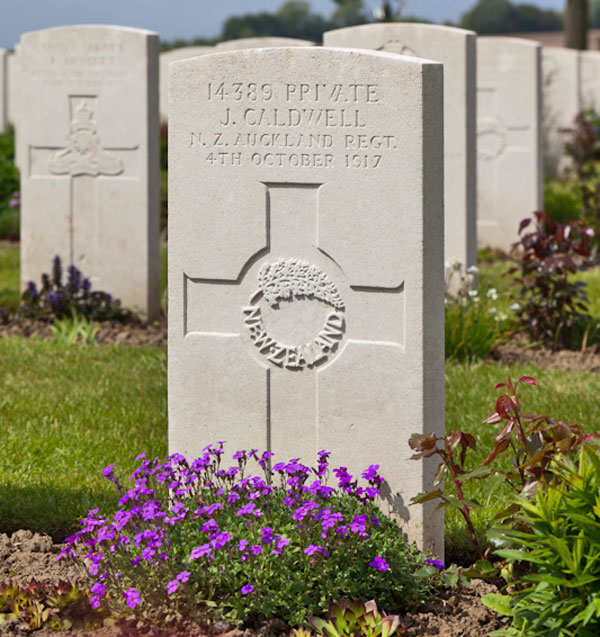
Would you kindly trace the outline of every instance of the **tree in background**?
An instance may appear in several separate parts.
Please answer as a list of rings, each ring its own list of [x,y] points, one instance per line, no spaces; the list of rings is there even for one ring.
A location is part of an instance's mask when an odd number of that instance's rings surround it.
[[[540,8],[531,4],[514,4],[507,0],[479,0],[475,6],[463,15],[460,23],[461,27],[475,31],[480,34],[498,34],[520,32],[562,30],[562,20],[560,14],[554,11]]]
[[[581,50],[587,49],[588,8],[588,0],[567,0],[567,5],[565,15],[566,36],[565,43],[565,47]]]
[[[331,24],[332,28],[339,28],[348,26],[352,26],[369,22],[369,18],[366,12],[364,5],[363,0],[331,0],[335,3],[336,8],[331,17]]]

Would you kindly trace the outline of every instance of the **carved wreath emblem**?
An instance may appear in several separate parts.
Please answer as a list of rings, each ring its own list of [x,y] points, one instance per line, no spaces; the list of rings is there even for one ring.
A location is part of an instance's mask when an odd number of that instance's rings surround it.
[[[336,349],[343,336],[345,327],[344,315],[345,305],[335,285],[318,266],[295,258],[281,258],[274,262],[263,264],[258,275],[258,290],[252,297],[251,304],[243,309],[245,317],[244,323],[252,342],[269,361],[280,367],[291,369],[301,369],[314,366],[326,360],[327,356]],[[277,308],[281,300],[301,299],[306,298],[319,300],[333,307],[335,311],[329,313],[322,328],[313,341],[302,345],[284,345],[272,338],[265,330],[260,307],[253,303],[261,296],[271,307]]]

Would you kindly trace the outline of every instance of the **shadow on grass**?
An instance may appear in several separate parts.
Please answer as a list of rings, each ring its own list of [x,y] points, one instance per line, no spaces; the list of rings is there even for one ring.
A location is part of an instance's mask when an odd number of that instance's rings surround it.
[[[55,542],[60,542],[80,528],[79,521],[92,509],[98,507],[100,511],[109,514],[117,509],[120,496],[116,490],[99,490],[98,491],[60,489],[45,485],[24,488],[13,485],[0,485],[0,532],[9,534],[21,528],[50,535]]]

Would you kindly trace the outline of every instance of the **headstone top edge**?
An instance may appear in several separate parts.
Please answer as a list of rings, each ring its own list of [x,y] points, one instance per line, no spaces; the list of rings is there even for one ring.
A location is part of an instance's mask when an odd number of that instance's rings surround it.
[[[152,36],[159,37],[157,32],[140,28],[108,24],[79,24],[75,25],[65,25],[30,31],[22,33],[20,39],[20,43],[24,42],[34,36],[47,33],[58,34],[63,31],[72,32],[76,29],[85,30],[102,30],[109,29],[117,32],[134,34],[142,36]]]
[[[170,71],[177,70],[187,65],[214,63],[217,56],[223,59],[245,57],[260,57],[283,58],[292,50],[296,56],[317,57],[324,57],[333,53],[349,53],[356,56],[373,59],[377,58],[397,61],[401,59],[403,63],[409,63],[421,67],[443,67],[442,63],[434,60],[395,53],[350,47],[324,47],[271,47],[225,51],[217,51],[208,54],[175,61],[169,64]]]
[[[409,30],[417,27],[421,30],[425,30],[436,31],[451,34],[455,34],[458,36],[469,36],[478,37],[475,31],[444,25],[414,22],[398,22],[396,23],[383,23],[358,25],[326,31],[323,35],[324,40],[330,34],[355,33],[362,31],[376,31]]]
[[[215,44],[215,48],[222,50],[226,50],[231,46],[248,44],[248,43],[266,40],[279,41],[283,42],[292,47],[294,42],[299,46],[313,47],[316,46],[316,42],[295,38],[289,38],[277,36],[258,36],[256,37],[241,38],[230,40],[226,40]],[[266,48],[280,48],[279,47],[263,47]],[[284,48],[286,44],[282,44]]]
[[[497,42],[505,46],[509,45],[514,46],[527,47],[533,49],[542,49],[543,47],[541,43],[537,41],[524,38],[519,38],[507,36],[488,35],[488,36],[477,36],[477,42],[486,43],[493,43]]]

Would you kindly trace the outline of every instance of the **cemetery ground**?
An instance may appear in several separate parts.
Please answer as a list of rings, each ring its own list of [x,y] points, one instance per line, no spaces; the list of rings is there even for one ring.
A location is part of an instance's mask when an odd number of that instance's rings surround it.
[[[4,390],[0,402],[0,420],[4,434],[2,461],[2,495],[0,503],[0,539],[0,576],[28,580],[31,576],[44,583],[81,576],[73,567],[54,563],[59,543],[78,528],[77,522],[94,506],[106,512],[117,509],[118,495],[113,485],[102,477],[101,469],[115,462],[122,476],[128,476],[136,465],[135,457],[144,450],[149,458],[167,454],[166,349],[165,345],[72,345],[44,331],[29,338],[7,335],[0,339],[0,375]],[[476,362],[446,362],[446,432],[458,429],[474,433],[478,445],[471,461],[474,465],[486,458],[498,428],[482,422],[494,409],[496,383],[525,375],[536,378],[540,388],[525,386],[520,395],[524,409],[569,423],[577,422],[587,431],[595,430],[600,383],[598,355],[564,351],[541,355],[546,350],[522,348],[505,343],[492,358]],[[482,635],[501,626],[492,612],[481,604],[479,595],[495,591],[494,585],[476,579],[474,586],[443,589],[419,612],[401,617],[408,635]],[[446,561],[467,567],[477,559],[459,511],[446,509]],[[495,516],[509,502],[509,491],[489,493],[483,481],[470,483],[467,495],[483,505],[473,512],[473,520],[482,541]],[[18,245],[4,242],[0,248],[0,306],[16,309],[19,301]],[[506,262],[497,261],[482,264],[478,278],[481,298],[493,286],[498,292],[497,311],[510,313],[509,281],[501,274],[507,270]],[[591,315],[600,319],[600,278],[594,269],[582,274],[588,285]],[[275,622],[246,633],[267,635],[286,634],[287,626]],[[166,287],[166,250],[162,249],[162,290]],[[15,634],[15,621],[0,627],[1,635]],[[122,634],[116,627],[104,627],[96,636]],[[203,629],[187,627],[182,634],[204,634]],[[237,636],[233,625],[222,624],[221,629]],[[365,458],[365,465],[377,462],[377,458]],[[50,634],[47,627],[36,634]]]

